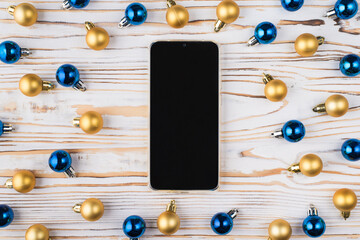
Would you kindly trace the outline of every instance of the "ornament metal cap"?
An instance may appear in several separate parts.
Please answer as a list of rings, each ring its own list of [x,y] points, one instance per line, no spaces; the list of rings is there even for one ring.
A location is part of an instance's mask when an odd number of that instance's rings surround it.
[[[118,29],[119,27],[120,29],[125,28],[131,25],[130,21],[128,21],[126,17],[123,17],[119,23],[118,25]]]
[[[312,204],[310,204],[308,211],[308,216],[318,216],[318,211],[316,207]]]
[[[13,16],[15,11],[16,5],[9,5],[11,6],[7,7],[6,11],[11,15]]]
[[[70,2],[70,0],[64,0],[62,4],[62,8],[66,10],[69,10],[73,8]]]
[[[284,138],[283,134],[282,129],[279,129],[275,130],[275,131],[271,133],[271,136],[275,138]]]
[[[323,16],[323,17],[336,18],[337,17],[336,13],[335,8],[332,8],[328,10]]]
[[[22,59],[30,55],[31,54],[33,53],[29,50],[31,49],[25,48],[21,48],[21,57],[20,58]]]
[[[169,8],[176,5],[176,2],[173,0],[167,0],[167,7]]]
[[[74,89],[78,91],[85,92],[87,89],[83,81],[81,80],[79,80],[77,84],[73,86]]]
[[[8,123],[3,123],[2,130],[3,133],[8,133],[14,131],[15,129],[12,124]]]
[[[68,169],[64,171],[65,176],[69,178],[76,178],[76,173],[73,167],[71,165],[69,169],[68,167]]]
[[[255,38],[257,37],[253,36],[248,40],[247,45],[248,47],[258,45],[259,43],[259,41]]]
[[[235,209],[230,210],[227,214],[233,219],[237,217],[239,211],[237,210],[239,209],[233,208]]]

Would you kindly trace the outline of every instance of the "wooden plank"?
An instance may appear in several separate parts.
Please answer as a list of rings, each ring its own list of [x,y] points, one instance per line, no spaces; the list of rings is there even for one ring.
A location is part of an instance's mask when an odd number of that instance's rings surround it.
[[[50,229],[52,238],[58,240],[99,239],[103,240],[126,239],[121,229],[123,220],[130,214],[139,214],[146,220],[148,227],[143,239],[266,239],[268,225],[273,219],[281,217],[289,221],[293,228],[294,239],[307,239],[300,226],[310,203],[314,203],[327,224],[325,239],[360,239],[360,207],[354,210],[350,219],[343,221],[332,203],[332,195],[339,188],[348,187],[360,194],[360,164],[343,160],[339,150],[343,141],[349,138],[359,138],[359,77],[347,78],[338,70],[339,59],[347,53],[359,54],[358,36],[360,32],[358,17],[345,21],[336,21],[321,17],[336,1],[306,1],[302,9],[293,13],[285,11],[278,0],[249,0],[237,1],[241,9],[240,18],[219,34],[212,31],[218,1],[177,1],[189,9],[191,23],[182,29],[172,29],[165,23],[166,1],[143,1],[149,12],[148,21],[140,26],[119,30],[117,25],[130,1],[93,0],[85,10],[62,11],[60,0],[31,1],[39,10],[39,22],[30,28],[19,27],[5,11],[6,7],[23,0],[6,1],[0,1],[0,41],[13,40],[34,52],[31,56],[14,65],[0,64],[0,119],[14,124],[17,130],[0,138],[0,183],[4,181],[18,169],[32,169],[38,178],[36,189],[25,196],[4,188],[0,188],[0,203],[10,204],[15,210],[16,218],[10,227],[0,230],[0,239],[12,240],[23,239],[26,230],[31,224],[42,223]],[[222,94],[221,171],[221,186],[218,191],[181,193],[151,191],[147,185],[148,105],[147,101],[149,78],[149,46],[156,40],[213,40],[221,45]],[[18,89],[18,80],[26,73],[36,73],[46,81],[55,81],[55,71],[63,63],[71,63],[77,66],[89,91],[82,93],[58,86],[54,91],[31,98],[23,96]],[[314,178],[288,174],[285,169],[306,153],[317,153],[324,160],[324,172]],[[163,236],[156,228],[156,219],[171,198],[178,202],[178,213],[181,218],[181,229],[172,237]],[[311,109],[333,93],[342,93],[348,98],[351,109],[345,116],[338,118],[314,114]],[[67,149],[74,159],[73,166],[80,177],[76,179],[66,179],[63,175],[52,173],[47,164],[49,154],[56,149]],[[89,197],[98,197],[104,202],[106,213],[100,221],[93,223],[85,222],[79,215],[72,212],[71,206]],[[71,119],[88,110],[98,110],[104,117],[104,128],[97,136],[86,135],[71,125]],[[307,129],[306,138],[297,144],[271,138],[269,134],[290,119],[302,120]],[[240,212],[231,235],[218,237],[210,230],[209,221],[214,213],[227,210],[238,207]],[[86,47],[84,21],[90,21],[106,29],[112,37],[107,50],[96,52]],[[264,98],[261,74],[265,71],[288,84],[288,96],[282,103],[272,103]],[[314,57],[302,58],[296,54],[293,45],[297,36],[305,32],[325,36],[326,41]],[[278,37],[273,44],[247,48],[246,43],[257,24],[265,20],[273,22],[278,28]]]

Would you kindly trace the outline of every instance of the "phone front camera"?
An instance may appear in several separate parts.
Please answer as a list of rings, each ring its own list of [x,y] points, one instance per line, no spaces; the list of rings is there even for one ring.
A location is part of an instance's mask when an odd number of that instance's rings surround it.
[[[187,45],[186,43],[183,43],[183,46],[184,48],[188,46]]]

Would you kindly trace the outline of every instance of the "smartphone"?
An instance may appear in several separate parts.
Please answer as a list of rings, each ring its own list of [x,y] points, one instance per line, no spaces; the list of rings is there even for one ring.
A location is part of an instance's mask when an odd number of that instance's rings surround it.
[[[150,186],[156,190],[213,190],[218,187],[219,179],[219,75],[219,49],[217,44],[209,41],[160,41],[152,44],[150,51],[150,143],[149,151],[150,165]]]

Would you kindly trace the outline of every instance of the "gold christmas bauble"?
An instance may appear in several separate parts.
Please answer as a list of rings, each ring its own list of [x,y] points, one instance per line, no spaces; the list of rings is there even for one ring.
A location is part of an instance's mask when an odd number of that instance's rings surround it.
[[[27,170],[23,170],[15,173],[12,179],[12,184],[14,189],[19,192],[22,193],[27,193],[34,189],[36,183],[36,179],[33,173]]]
[[[223,0],[217,7],[216,11],[217,17],[219,20],[227,24],[234,22],[239,17],[240,11],[239,7],[234,1],[230,0]]]
[[[344,96],[336,94],[331,96],[326,100],[325,105],[325,107],[327,114],[331,115],[329,116],[338,117],[342,116],[348,111],[349,105],[349,104],[347,100]]]
[[[289,223],[286,221],[282,219],[275,219],[269,226],[268,231],[269,235],[269,239],[274,240],[289,240],[292,234],[292,229]]]
[[[27,96],[32,97],[36,96],[41,93],[43,85],[43,83],[42,79],[38,76],[34,74],[26,74],[20,79],[19,84],[19,88],[22,93]]]
[[[104,212],[104,206],[102,202],[99,199],[95,198],[89,198],[82,203],[81,206],[80,212],[84,219],[88,221],[96,221],[100,219],[103,216]]]
[[[286,97],[287,93],[287,87],[285,83],[283,81],[279,80],[270,80],[265,86],[264,92],[267,99],[271,101],[276,102],[283,100]]]
[[[300,159],[300,163],[299,164],[301,173],[305,175],[305,176],[312,177],[317,176],[322,171],[323,165],[322,161],[320,157],[314,154],[306,154]]]
[[[48,229],[44,226],[40,224],[35,224],[28,228],[25,235],[25,240],[49,240],[49,233]]]
[[[32,4],[28,3],[21,3],[15,7],[14,13],[13,13],[15,21],[20,25],[25,26],[30,26],[34,24],[37,20],[38,16],[37,10]]]
[[[333,202],[336,208],[343,212],[348,212],[352,210],[356,207],[357,203],[357,197],[355,193],[351,190],[346,188],[344,188],[336,191],[333,197]]]
[[[86,133],[90,134],[94,134],[98,132],[102,129],[103,125],[103,121],[102,116],[98,113],[94,111],[89,111],[82,115],[80,119],[80,128]]]
[[[93,27],[87,32],[86,39],[87,44],[91,49],[96,50],[102,50],[108,46],[110,38],[108,33],[105,29],[98,27]]]
[[[298,54],[304,57],[306,57],[311,56],[315,54],[318,48],[319,44],[318,39],[313,35],[309,33],[304,33],[297,38],[295,42],[295,49]]]
[[[167,11],[166,16],[166,20],[169,25],[174,28],[181,28],[185,26],[188,23],[189,19],[189,15],[188,10],[184,7],[180,5],[173,5],[175,6],[171,6]]]
[[[180,219],[176,213],[171,211],[165,211],[159,216],[157,222],[157,226],[160,232],[166,235],[170,235],[173,234],[178,231],[178,230],[180,226]]]

